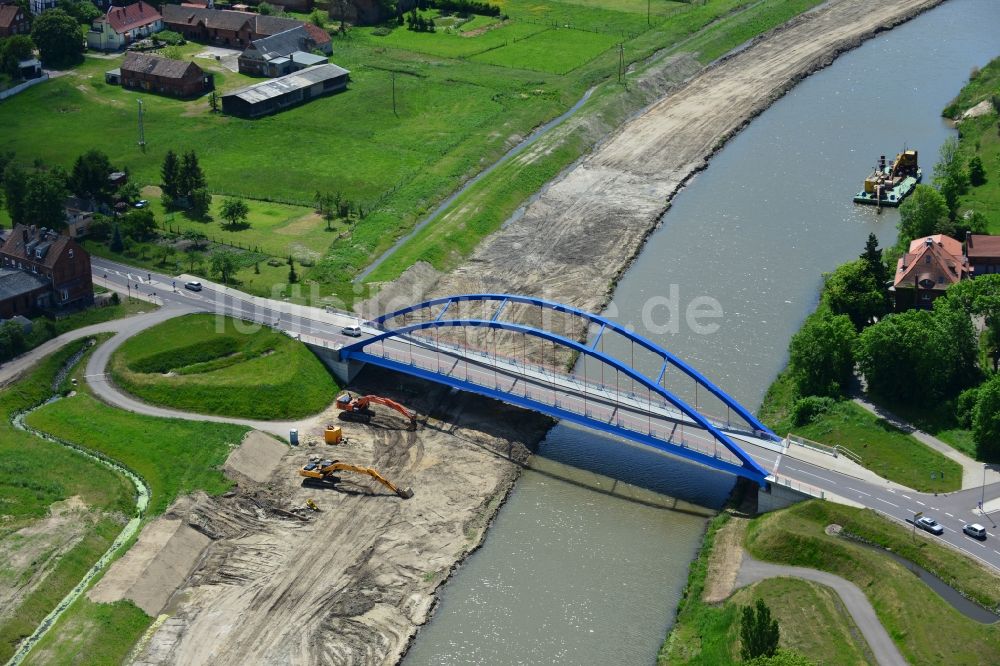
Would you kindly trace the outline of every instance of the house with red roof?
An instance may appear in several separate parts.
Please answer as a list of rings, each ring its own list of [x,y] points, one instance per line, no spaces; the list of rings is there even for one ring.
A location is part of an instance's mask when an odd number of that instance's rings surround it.
[[[897,267],[890,290],[896,311],[901,311],[916,308],[929,309],[935,299],[944,294],[948,287],[960,281],[971,277],[971,269],[968,259],[964,254],[961,242],[941,234],[916,239],[911,242],[907,252],[897,260]]]
[[[87,34],[87,43],[90,48],[105,51],[112,51],[121,49],[133,42],[163,30],[163,19],[160,13],[151,5],[141,1],[122,7],[110,6],[106,14],[96,19]]]
[[[991,235],[973,234],[967,231],[966,240],[966,254],[974,277],[986,274],[995,274],[1000,273],[1000,235]]]
[[[24,10],[18,4],[12,4],[0,3],[0,37],[8,37],[19,34],[29,34],[31,29],[30,19]]]

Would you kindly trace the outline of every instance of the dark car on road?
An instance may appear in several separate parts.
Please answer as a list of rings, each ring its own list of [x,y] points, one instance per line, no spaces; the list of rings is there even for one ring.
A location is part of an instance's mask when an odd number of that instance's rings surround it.
[[[943,527],[932,518],[926,516],[922,516],[916,520],[916,525],[922,529],[933,534],[938,535],[943,534]]]

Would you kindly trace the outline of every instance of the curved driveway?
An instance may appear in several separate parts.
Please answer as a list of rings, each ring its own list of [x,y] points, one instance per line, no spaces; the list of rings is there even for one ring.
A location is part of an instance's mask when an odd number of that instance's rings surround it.
[[[768,578],[789,577],[807,580],[821,584],[831,588],[839,595],[867,642],[880,666],[906,666],[906,661],[877,617],[873,608],[863,592],[853,583],[835,575],[814,569],[775,564],[759,561],[744,553],[736,584],[737,589]]]

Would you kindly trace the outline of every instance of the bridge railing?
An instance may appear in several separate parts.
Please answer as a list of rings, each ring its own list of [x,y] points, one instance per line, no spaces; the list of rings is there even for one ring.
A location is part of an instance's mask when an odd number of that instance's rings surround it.
[[[577,378],[540,365],[519,363],[512,359],[427,339],[423,336],[405,335],[394,339],[408,344],[408,348],[373,343],[364,349],[366,354],[404,364],[488,389],[492,392],[503,392],[612,425],[740,466],[742,462],[713,436],[678,412],[631,394],[629,409],[621,409],[623,394],[615,394],[606,387],[582,382]],[[667,416],[688,422],[664,424],[661,420],[652,418],[652,412],[667,412]],[[580,396],[564,392],[559,383],[572,385]],[[505,366],[514,370],[514,374],[501,374],[493,370]],[[412,354],[413,346],[434,355]],[[474,359],[478,356],[490,362],[479,364]],[[596,407],[598,402],[605,404],[603,410]],[[645,409],[645,415],[631,410]],[[446,367],[442,367],[442,360],[447,360]]]
[[[857,454],[845,447],[838,445],[831,446],[823,444],[795,434],[789,433],[786,439],[790,444],[794,444],[805,448],[829,455],[836,458],[842,455],[857,464],[863,465],[862,458]]]

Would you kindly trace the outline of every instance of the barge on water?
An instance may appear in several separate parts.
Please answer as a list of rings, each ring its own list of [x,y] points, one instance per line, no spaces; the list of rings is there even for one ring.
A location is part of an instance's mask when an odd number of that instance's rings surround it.
[[[918,154],[916,150],[905,150],[898,154],[891,165],[887,165],[886,158],[883,154],[872,174],[865,179],[863,190],[854,196],[855,203],[894,207],[899,206],[903,199],[913,191],[922,178],[922,172],[918,165]]]

